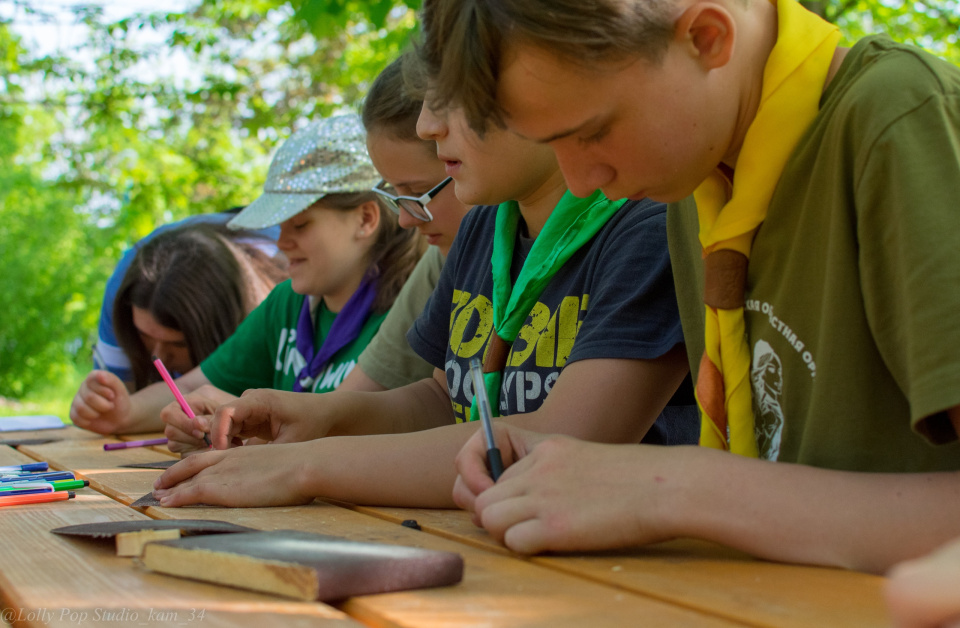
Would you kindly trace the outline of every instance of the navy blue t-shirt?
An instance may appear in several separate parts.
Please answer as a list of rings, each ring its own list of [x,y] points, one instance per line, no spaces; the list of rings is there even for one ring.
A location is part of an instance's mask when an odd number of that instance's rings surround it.
[[[683,341],[666,240],[666,206],[649,200],[627,202],[590,241],[572,256],[548,283],[513,343],[503,375],[499,406],[501,416],[534,411],[540,407],[565,365],[581,359],[656,359]],[[410,345],[424,360],[446,371],[448,390],[458,422],[469,420],[470,400],[474,396],[468,370],[469,359],[484,356],[492,325],[492,250],[497,208],[493,206],[475,207],[463,220],[434,293],[407,336]],[[666,444],[696,443],[699,432],[699,419],[688,377],[643,441]],[[518,235],[511,272],[515,280],[534,240]]]

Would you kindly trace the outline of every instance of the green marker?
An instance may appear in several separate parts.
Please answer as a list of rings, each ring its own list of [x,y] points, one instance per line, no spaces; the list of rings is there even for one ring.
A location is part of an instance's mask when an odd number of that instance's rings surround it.
[[[71,490],[83,488],[89,486],[89,481],[85,480],[60,480],[51,482],[55,491]]]

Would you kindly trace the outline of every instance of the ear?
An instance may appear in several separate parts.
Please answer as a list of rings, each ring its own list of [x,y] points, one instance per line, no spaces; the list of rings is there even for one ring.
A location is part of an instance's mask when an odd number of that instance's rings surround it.
[[[727,64],[732,56],[736,35],[736,23],[734,17],[724,6],[711,2],[695,2],[682,13],[675,25],[674,35],[676,40],[686,45],[690,53],[695,56],[706,70],[717,69]]]
[[[375,200],[369,200],[358,206],[355,210],[359,221],[357,232],[358,239],[369,237],[376,233],[379,226],[381,216],[380,204]]]

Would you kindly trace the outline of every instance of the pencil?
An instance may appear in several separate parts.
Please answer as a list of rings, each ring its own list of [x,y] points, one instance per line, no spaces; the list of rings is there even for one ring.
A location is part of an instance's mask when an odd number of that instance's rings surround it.
[[[159,439],[154,439],[131,441],[104,444],[103,449],[106,451],[129,448],[152,446],[161,445],[168,443],[168,438],[157,438]]]
[[[502,473],[503,469],[501,454],[496,444],[492,428],[492,414],[484,380],[480,361],[473,357],[470,361],[470,370],[473,380],[474,392],[477,398],[477,406],[485,436],[487,445],[487,461],[492,479],[496,482]]]

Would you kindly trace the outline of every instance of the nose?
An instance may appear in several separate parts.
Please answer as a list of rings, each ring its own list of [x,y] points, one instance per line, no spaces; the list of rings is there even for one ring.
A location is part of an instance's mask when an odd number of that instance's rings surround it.
[[[567,150],[562,147],[554,146],[559,165],[571,193],[581,198],[587,197],[613,182],[616,177],[616,170],[611,166],[592,157],[583,150]]]
[[[147,347],[153,356],[160,359],[165,364],[169,364],[171,360],[171,353],[168,349],[165,343],[159,340],[156,340],[151,347]]]
[[[419,118],[416,125],[417,135],[422,139],[435,141],[447,134],[447,126],[444,120],[431,109],[425,100],[422,106]]]
[[[399,212],[398,220],[400,227],[404,229],[410,229],[415,228],[425,223],[414,216],[404,209]]]
[[[280,233],[277,242],[277,247],[282,251],[288,251],[292,249],[294,244],[291,236],[292,228],[285,222],[280,225]]]

